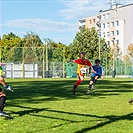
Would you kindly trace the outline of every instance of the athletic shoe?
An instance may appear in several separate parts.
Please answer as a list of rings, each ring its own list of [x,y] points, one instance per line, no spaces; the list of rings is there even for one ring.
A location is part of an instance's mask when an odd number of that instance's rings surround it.
[[[7,118],[12,119],[12,116],[4,112],[0,111],[0,116],[3,116]]]
[[[89,91],[88,89],[87,94],[90,94],[90,90]]]
[[[13,88],[10,86],[9,85],[6,89],[6,90],[10,90],[10,91],[14,92]]]
[[[133,97],[130,101],[129,99],[129,103],[132,103],[133,101]]]

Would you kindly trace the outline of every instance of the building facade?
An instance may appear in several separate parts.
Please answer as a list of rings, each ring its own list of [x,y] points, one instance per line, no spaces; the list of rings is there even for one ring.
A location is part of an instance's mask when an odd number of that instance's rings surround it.
[[[111,9],[102,11],[100,10],[98,15],[85,18],[82,19],[78,21],[79,31],[80,31],[82,27],[89,28],[95,27],[100,37],[105,39],[106,43],[110,46],[112,46],[115,44],[117,44],[122,52],[123,55],[126,55],[128,51],[127,52],[128,45],[133,43],[133,4],[129,4],[127,5],[113,5]]]

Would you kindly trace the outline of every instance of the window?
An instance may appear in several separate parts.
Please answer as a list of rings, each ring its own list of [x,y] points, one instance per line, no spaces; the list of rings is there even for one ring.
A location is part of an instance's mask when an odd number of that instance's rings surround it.
[[[119,44],[119,40],[116,40],[116,44]]]
[[[107,45],[110,45],[110,41],[107,41]]]
[[[116,21],[116,26],[119,26],[119,21]]]
[[[102,19],[105,19],[105,13],[102,17]]]
[[[111,22],[111,26],[114,27],[114,22]]]
[[[103,32],[103,37],[105,37],[105,32]]]
[[[107,12],[106,18],[109,19],[110,14],[108,13]]]
[[[115,14],[117,14],[117,10],[115,10]]]
[[[95,19],[93,19],[93,23],[95,23]]]
[[[108,29],[110,26],[109,21],[107,24]]]
[[[107,36],[109,37],[110,36],[110,32],[107,32]]]
[[[105,28],[105,23],[103,23],[103,28]]]
[[[101,19],[101,15],[97,16],[98,20],[99,22]]]
[[[114,36],[114,31],[111,31],[111,35]]]
[[[100,33],[98,29],[98,36],[101,37],[101,31]]]
[[[119,30],[116,30],[116,35],[119,35]]]
[[[92,20],[89,20],[90,24],[92,24]]]
[[[114,45],[114,40],[110,41],[112,42],[112,45]]]
[[[81,23],[85,23],[87,21],[84,19],[78,21]]]

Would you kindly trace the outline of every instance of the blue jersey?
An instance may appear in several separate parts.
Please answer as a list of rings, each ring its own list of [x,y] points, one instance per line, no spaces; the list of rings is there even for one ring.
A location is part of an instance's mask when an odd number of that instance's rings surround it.
[[[101,78],[103,71],[102,65],[101,67],[100,65],[98,66],[94,65],[92,66],[94,70],[96,73],[97,74],[93,73],[92,72],[92,77],[96,76],[100,76]]]

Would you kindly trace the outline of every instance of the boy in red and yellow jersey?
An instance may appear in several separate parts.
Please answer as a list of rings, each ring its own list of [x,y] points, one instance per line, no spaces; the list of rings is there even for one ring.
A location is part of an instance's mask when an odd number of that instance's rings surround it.
[[[73,94],[75,94],[75,90],[82,81],[84,80],[84,76],[87,70],[86,66],[89,66],[91,68],[92,72],[96,73],[93,68],[92,65],[89,60],[85,59],[85,52],[81,52],[80,55],[81,58],[74,60],[70,60],[66,62],[76,62],[74,63],[78,64],[77,72],[78,78],[77,82],[74,84],[72,90]]]

